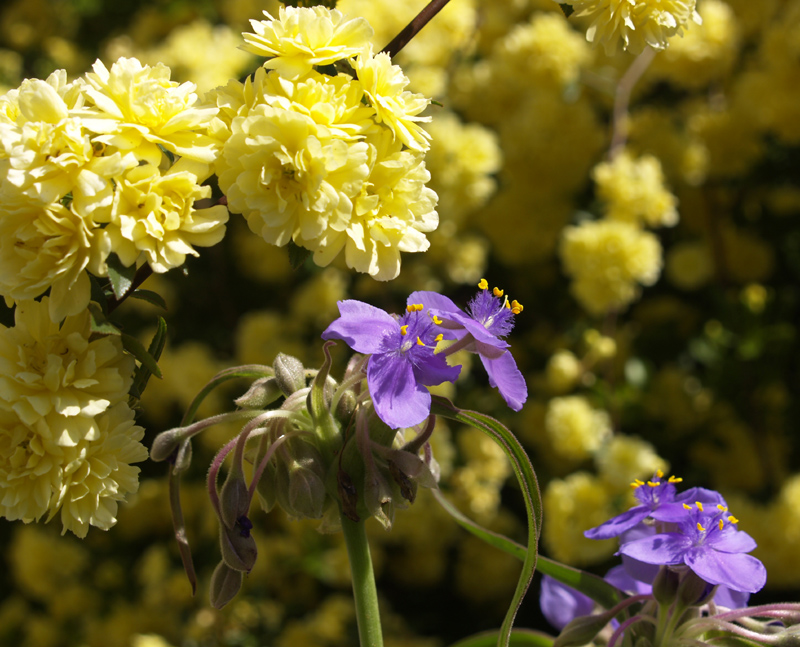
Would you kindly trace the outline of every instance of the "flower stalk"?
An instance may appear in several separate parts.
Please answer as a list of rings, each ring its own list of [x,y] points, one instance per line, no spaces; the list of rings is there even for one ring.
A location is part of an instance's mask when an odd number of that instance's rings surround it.
[[[350,520],[345,514],[341,514],[341,525],[347,548],[351,571],[360,647],[383,647],[383,642],[376,585],[364,521],[356,522]]]

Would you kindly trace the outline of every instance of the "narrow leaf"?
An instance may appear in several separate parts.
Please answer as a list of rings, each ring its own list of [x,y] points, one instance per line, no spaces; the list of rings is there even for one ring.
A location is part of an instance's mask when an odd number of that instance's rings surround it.
[[[146,367],[148,371],[160,379],[162,378],[162,374],[156,360],[148,351],[138,339],[126,333],[122,333],[121,337],[124,348],[134,356],[142,365]]]
[[[124,266],[117,256],[113,253],[108,256],[107,260],[108,274],[115,298],[119,300],[131,289],[136,271],[135,265],[128,267]]]
[[[512,631],[509,642],[509,647],[552,647],[555,638],[544,633],[533,630],[521,629],[517,629]],[[450,646],[452,647],[493,647],[498,644],[499,632],[496,630],[479,633],[463,639]]]
[[[297,245],[293,241],[289,241],[287,247],[290,265],[293,270],[298,270],[312,254],[311,250],[306,249]]]
[[[153,291],[142,289],[136,289],[129,296],[132,298],[143,300],[151,304],[164,310],[167,310],[167,306],[165,301],[161,295]]]
[[[90,329],[92,334],[103,335],[112,335],[119,336],[121,333],[117,327],[107,320],[106,316],[103,311],[101,305],[91,300],[88,306],[90,317]]]
[[[180,426],[188,426],[193,420],[199,407],[207,396],[217,387],[228,380],[239,378],[252,378],[269,377],[274,375],[274,371],[271,367],[263,365],[243,365],[222,370],[209,381],[192,401],[182,419]]]
[[[157,363],[166,344],[166,336],[167,326],[165,320],[159,317],[157,330],[153,337],[147,352]],[[143,362],[137,368],[134,375],[133,385],[131,391],[133,396],[139,399],[144,391],[152,373]]]
[[[442,397],[433,397],[432,413],[469,425],[485,433],[499,445],[509,459],[520,486],[525,504],[528,526],[528,540],[521,573],[511,604],[499,632],[497,644],[501,647],[509,647],[514,618],[529,587],[536,567],[538,542],[541,528],[542,508],[541,498],[535,473],[528,457],[518,440],[509,430],[495,419],[477,412],[461,410]]]

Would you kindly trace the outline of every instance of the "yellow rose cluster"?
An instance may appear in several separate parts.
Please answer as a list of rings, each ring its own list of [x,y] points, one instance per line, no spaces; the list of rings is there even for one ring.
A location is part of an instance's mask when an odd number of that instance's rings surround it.
[[[602,45],[609,56],[613,55],[621,42],[625,50],[635,54],[641,53],[647,46],[660,50],[665,48],[670,37],[683,34],[683,30],[692,22],[699,24],[703,21],[695,9],[696,0],[571,0],[566,3],[572,6],[576,17],[586,17],[589,23],[586,34],[587,40],[596,45]]]
[[[195,210],[195,201],[210,196],[211,189],[200,185],[209,176],[220,145],[205,130],[217,108],[200,105],[192,84],[172,82],[166,66],[145,67],[135,59],[120,59],[108,69],[98,60],[90,73],[70,83],[62,69],[43,80],[27,80],[0,98],[0,293],[10,302],[33,299],[50,289],[49,310],[53,322],[84,311],[91,297],[88,274],[107,276],[109,255],[116,254],[123,266],[147,264],[158,273],[183,264],[187,254],[198,255],[193,246],[211,246],[223,238],[228,214],[224,205]]]
[[[63,529],[84,538],[90,525],[106,529],[115,524],[118,501],[138,489],[138,469],[130,465],[147,458],[147,451],[140,442],[145,431],[134,423],[134,413],[127,403],[135,360],[130,355],[124,354],[118,336],[92,336],[88,309],[79,315],[67,317],[61,325],[50,320],[48,296],[39,301],[24,301],[17,304],[14,327],[0,326],[0,502],[0,516],[10,520],[34,521],[46,515],[48,520],[60,512]]]
[[[213,125],[214,136],[225,143],[215,168],[231,211],[243,214],[252,230],[274,245],[283,246],[290,241],[313,252],[316,264],[326,266],[343,251],[348,266],[379,280],[391,280],[400,273],[400,252],[423,252],[430,246],[425,234],[438,227],[437,194],[426,185],[430,178],[423,159],[431,137],[420,125],[431,118],[421,116],[430,100],[406,90],[409,80],[385,53],[374,54],[369,41],[373,31],[364,19],[346,19],[340,12],[318,6],[311,8],[282,7],[277,18],[252,22],[253,32],[244,34],[247,51],[269,58],[253,77],[242,83],[234,81],[213,93],[220,112]],[[337,70],[355,71],[355,75]]]

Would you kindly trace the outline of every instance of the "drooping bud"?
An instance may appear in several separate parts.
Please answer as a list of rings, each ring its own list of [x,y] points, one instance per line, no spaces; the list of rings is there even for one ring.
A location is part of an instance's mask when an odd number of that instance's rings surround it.
[[[681,607],[685,608],[693,606],[700,606],[708,602],[711,598],[716,590],[715,586],[702,579],[691,570],[687,570],[683,575],[677,590],[677,597],[678,603]]]
[[[237,571],[250,572],[254,566],[257,556],[257,548],[254,539],[251,534],[252,524],[248,517],[242,515],[230,529],[223,525],[220,526],[220,543],[223,560],[228,567]]]
[[[380,470],[376,468],[367,471],[365,476],[364,491],[364,502],[370,515],[374,517],[386,530],[390,530],[393,524],[394,512],[393,493],[391,485],[384,477]]]
[[[220,512],[223,523],[229,528],[233,528],[239,518],[248,514],[250,505],[250,498],[247,484],[240,467],[234,466],[229,473],[221,489],[219,497],[220,503]]]
[[[275,371],[275,379],[278,386],[284,395],[288,396],[305,387],[306,385],[305,370],[301,362],[297,359],[291,356],[279,353],[272,364]]]
[[[235,400],[235,404],[241,408],[250,409],[264,409],[283,395],[281,390],[275,377],[264,377],[256,380],[250,387],[247,392]]]
[[[216,567],[212,575],[210,585],[210,603],[215,609],[220,609],[233,599],[240,589],[242,584],[243,576],[242,571],[229,568],[223,560]]]
[[[256,490],[262,509],[266,512],[270,512],[275,505],[277,498],[276,469],[274,462],[270,460],[256,485]]]
[[[192,445],[190,440],[185,440],[179,444],[173,467],[173,472],[177,474],[187,471],[190,466],[192,458]]]
[[[592,642],[599,632],[614,618],[615,611],[607,611],[600,614],[593,614],[576,618],[567,624],[553,643],[553,647],[571,647],[581,645],[586,645]]]
[[[179,428],[167,430],[158,434],[154,440],[150,450],[150,459],[156,462],[160,462],[168,459],[176,452],[181,442],[183,429]]]
[[[326,495],[325,485],[321,477],[313,470],[296,462],[289,471],[289,489],[288,496],[291,509],[299,518],[307,518],[320,519],[323,513]]]

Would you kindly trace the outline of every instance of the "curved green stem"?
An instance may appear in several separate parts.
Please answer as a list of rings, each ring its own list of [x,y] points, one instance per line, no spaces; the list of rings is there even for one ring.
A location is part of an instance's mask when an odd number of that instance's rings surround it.
[[[342,513],[341,518],[342,528],[345,539],[351,569],[360,647],[383,647],[383,641],[378,604],[377,591],[364,521],[353,522]]]

